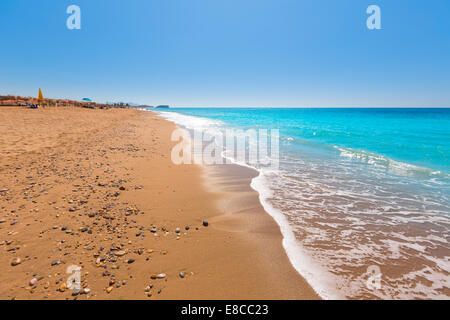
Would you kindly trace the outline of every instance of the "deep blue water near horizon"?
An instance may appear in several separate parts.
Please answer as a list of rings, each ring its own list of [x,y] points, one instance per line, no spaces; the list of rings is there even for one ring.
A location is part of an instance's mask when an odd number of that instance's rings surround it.
[[[450,150],[450,109],[343,109],[174,108],[158,111],[164,117],[190,129],[278,129],[280,133],[280,169],[276,172],[266,172],[260,168],[260,176],[251,183],[260,194],[264,207],[280,225],[285,238],[284,246],[294,266],[323,297],[424,298],[450,298]],[[366,286],[367,268],[370,264],[379,266],[383,273],[381,290],[370,289]]]

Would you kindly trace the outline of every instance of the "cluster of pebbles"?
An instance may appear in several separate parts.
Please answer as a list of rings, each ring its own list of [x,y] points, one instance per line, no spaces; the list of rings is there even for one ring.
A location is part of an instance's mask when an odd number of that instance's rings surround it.
[[[5,299],[25,298],[48,299],[73,299],[101,297],[105,294],[110,295],[116,291],[131,285],[140,287],[144,296],[149,297],[160,294],[171,278],[180,281],[194,273],[180,270],[173,274],[152,270],[151,261],[169,254],[164,248],[158,248],[158,239],[163,238],[176,241],[191,232],[196,232],[209,225],[207,221],[185,226],[146,224],[141,223],[141,217],[152,214],[150,209],[142,210],[135,204],[124,200],[124,194],[136,192],[146,192],[144,187],[136,183],[133,173],[127,166],[128,159],[143,157],[147,150],[130,142],[134,132],[127,127],[91,134],[83,141],[71,141],[67,136],[63,144],[36,152],[32,156],[23,154],[0,162],[0,238],[1,262],[4,272],[14,274],[13,281],[1,283],[0,298]],[[134,283],[133,264],[148,262],[148,283]],[[79,267],[80,271],[67,272],[71,266]],[[157,148],[158,141],[155,136],[153,148]],[[74,278],[73,284],[67,281]]]

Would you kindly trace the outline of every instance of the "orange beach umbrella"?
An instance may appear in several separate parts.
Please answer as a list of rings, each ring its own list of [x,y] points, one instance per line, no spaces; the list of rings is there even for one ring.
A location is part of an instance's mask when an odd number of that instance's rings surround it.
[[[38,101],[43,101],[44,99],[43,94],[41,88],[39,88]]]

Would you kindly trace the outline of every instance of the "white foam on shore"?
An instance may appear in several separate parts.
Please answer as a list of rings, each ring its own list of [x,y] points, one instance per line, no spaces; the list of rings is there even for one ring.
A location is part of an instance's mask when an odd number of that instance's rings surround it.
[[[234,164],[255,170],[260,174],[251,180],[250,187],[258,193],[260,202],[264,209],[275,221],[280,228],[280,231],[283,237],[282,244],[291,264],[294,268],[308,283],[317,294],[323,299],[335,300],[336,299],[346,299],[338,290],[335,285],[337,282],[330,273],[317,263],[307,254],[295,236],[293,230],[283,213],[272,206],[268,198],[273,197],[273,192],[266,186],[270,185],[265,176],[265,171],[262,169],[258,169],[243,162],[239,162],[232,158],[225,155],[223,151],[222,156]],[[268,172],[274,173],[273,170]]]
[[[171,121],[188,129],[195,130],[202,130],[214,128],[223,125],[222,121],[205,118],[194,116],[185,115],[180,113],[174,112],[166,112],[160,111],[156,112],[165,119]]]
[[[267,187],[268,183],[264,175],[263,170],[260,170],[260,174],[252,180],[251,187],[258,192],[260,202],[265,210],[276,222],[279,226],[283,237],[282,245],[285,250],[292,265],[296,270],[310,285],[319,296],[324,299],[344,299],[345,297],[341,295],[335,285],[336,281],[332,279],[332,275],[321,267],[321,266],[312,260],[310,256],[306,254],[298,240],[296,238],[284,214],[272,206],[268,200],[272,195],[272,191]]]

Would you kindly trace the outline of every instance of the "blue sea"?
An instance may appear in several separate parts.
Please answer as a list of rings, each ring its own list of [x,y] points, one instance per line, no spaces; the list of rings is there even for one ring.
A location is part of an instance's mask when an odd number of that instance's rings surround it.
[[[259,192],[261,202],[267,212],[277,221],[284,236],[283,245],[293,265],[323,298],[382,298],[386,299],[419,298],[450,299],[450,109],[296,109],[224,108],[177,108],[158,111],[163,117],[191,130],[258,129],[279,129],[279,169],[273,170],[255,167],[260,173],[252,182],[252,187]]]

